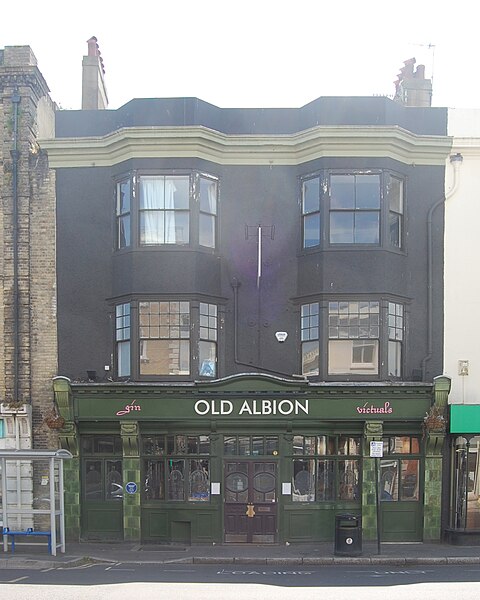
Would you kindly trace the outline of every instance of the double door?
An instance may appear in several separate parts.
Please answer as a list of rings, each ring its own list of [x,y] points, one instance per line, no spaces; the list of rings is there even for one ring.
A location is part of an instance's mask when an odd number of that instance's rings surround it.
[[[277,538],[277,463],[273,461],[255,460],[226,460],[224,464],[224,520],[225,542],[242,543],[274,543]]]

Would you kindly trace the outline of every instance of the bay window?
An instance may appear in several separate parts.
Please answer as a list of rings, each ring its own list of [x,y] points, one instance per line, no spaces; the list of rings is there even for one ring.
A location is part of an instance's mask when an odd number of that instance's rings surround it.
[[[119,250],[129,247],[196,246],[213,249],[217,246],[218,181],[215,177],[191,171],[184,174],[162,174],[140,173],[123,178],[116,183],[116,241],[115,248]]]
[[[326,377],[352,378],[401,378],[402,374],[405,328],[404,305],[397,302],[374,300],[347,299],[325,302],[322,306],[318,301],[300,305],[300,317],[301,371],[304,376],[311,377],[322,375]]]
[[[218,308],[216,304],[183,300],[141,300],[133,302],[115,305],[116,377],[151,378],[176,377],[199,377],[212,378],[217,377],[218,339]]]
[[[333,247],[356,245],[383,246],[400,250],[403,246],[404,179],[387,171],[379,170],[353,170],[342,172],[335,170],[325,170],[316,175],[310,175],[301,181],[302,237],[304,249],[327,246]]]

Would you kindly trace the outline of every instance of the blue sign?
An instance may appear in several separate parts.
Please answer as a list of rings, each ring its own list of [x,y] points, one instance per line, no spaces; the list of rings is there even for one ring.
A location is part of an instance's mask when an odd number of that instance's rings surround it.
[[[137,491],[137,484],[134,482],[129,482],[125,485],[125,489],[128,494],[135,494]]]

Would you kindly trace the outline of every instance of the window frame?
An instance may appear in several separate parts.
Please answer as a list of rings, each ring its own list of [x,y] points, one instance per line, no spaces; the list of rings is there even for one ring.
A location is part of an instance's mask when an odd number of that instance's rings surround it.
[[[330,434],[326,433],[316,434],[295,433],[292,438],[292,445],[290,458],[291,462],[292,486],[290,501],[295,504],[300,503],[308,504],[330,502],[334,503],[338,502],[361,503],[362,468],[363,455],[362,450],[363,441],[361,434]],[[309,483],[303,494],[295,494],[295,490],[301,491],[296,481],[297,475],[303,471],[296,471],[296,465],[300,467],[306,464],[311,468],[306,470]],[[355,463],[357,480],[352,484],[347,484],[342,479],[342,472],[346,473],[347,465],[351,462]],[[325,488],[322,495],[319,480],[320,473],[325,471],[325,467],[327,472],[333,474],[332,478],[327,477],[329,488]],[[352,485],[351,490],[346,490],[342,485]],[[341,445],[342,437],[346,440],[346,452],[345,443]]]
[[[359,248],[384,249],[396,252],[405,252],[406,193],[407,185],[407,176],[394,170],[374,167],[376,168],[323,169],[303,175],[299,178],[300,182],[301,242],[301,251],[307,253],[322,250],[348,249]],[[343,177],[341,176],[358,178],[362,176],[379,176],[379,208],[362,206],[346,207],[332,206],[332,177]],[[378,213],[378,241],[340,241],[336,242],[332,240],[332,215],[344,215],[348,213],[353,215],[353,236],[362,229],[354,227],[358,216],[370,213]],[[305,187],[314,180],[318,180],[319,198],[318,209],[312,205],[306,208]],[[395,210],[392,208],[391,187],[391,180],[399,181],[400,197],[398,205]],[[317,235],[306,236],[307,227],[306,222],[313,215],[318,215],[318,228]],[[392,243],[390,227],[392,215],[398,219],[398,244]],[[313,242],[306,241],[315,238]]]
[[[140,440],[141,479],[142,483],[142,502],[146,504],[172,503],[176,504],[183,503],[205,504],[211,501],[212,442],[210,433],[167,433],[163,434],[153,433],[143,433]],[[156,470],[160,473],[160,493],[148,498],[149,489],[147,483],[147,479],[151,466],[155,466]],[[203,492],[196,492],[196,498],[192,490],[192,474],[197,472],[202,462],[207,474]],[[182,492],[181,497],[171,492],[174,488],[171,476],[175,470],[181,474],[182,478],[177,490]],[[156,440],[153,452],[146,451],[146,440]],[[196,452],[190,452],[190,440],[196,439]],[[201,438],[207,438],[208,449],[202,453],[202,443]],[[163,445],[158,446],[158,441],[162,442],[163,437]],[[196,461],[196,468],[192,470]],[[174,467],[180,466],[180,469]]]
[[[220,182],[218,176],[193,169],[162,169],[158,170],[146,169],[137,169],[120,175],[114,179],[114,206],[115,222],[114,251],[119,252],[132,249],[153,250],[182,250],[194,248],[206,252],[218,252],[218,220],[220,208]],[[188,178],[188,205],[184,207],[154,207],[150,208],[142,207],[142,181],[149,178],[166,181],[170,178]],[[142,242],[142,215],[149,213],[165,214],[170,211],[179,214],[187,215],[188,230],[183,241],[172,240]],[[120,219],[128,215],[119,212],[119,187],[127,182],[130,186],[130,200],[128,216],[129,222],[130,244],[121,246],[120,237]],[[212,210],[201,199],[201,186],[203,180],[214,185],[214,206]],[[210,226],[210,235],[213,239],[210,244],[201,243],[202,233],[200,229],[207,216],[213,222]]]
[[[172,381],[199,380],[208,381],[219,377],[219,359],[220,351],[224,352],[224,341],[222,324],[224,319],[224,307],[219,302],[211,298],[201,299],[183,296],[168,297],[159,296],[133,297],[128,302],[125,298],[112,305],[114,359],[113,372],[116,379],[121,380],[127,378],[139,381],[155,381],[159,380]],[[142,372],[143,342],[147,341],[168,341],[188,342],[188,371],[168,374]],[[146,313],[142,314],[142,304],[157,303],[166,303],[170,305],[175,303],[188,305],[188,323],[183,325],[165,325],[168,329],[178,327],[179,335],[175,338],[166,337],[158,331],[158,337],[145,337],[140,329],[147,328],[160,329],[160,311],[155,324],[150,319],[147,326],[145,318]],[[119,374],[119,343],[128,343],[130,348],[130,374]],[[118,315],[119,308],[126,305],[130,306],[129,321],[129,340],[118,340],[119,332],[124,331],[120,327],[123,317]],[[202,344],[209,344],[209,353],[208,360],[210,369],[202,373],[201,359],[205,354]],[[201,314],[201,306],[209,308],[209,316]],[[201,324],[204,316],[208,320],[206,329]],[[204,328],[209,339],[204,338]],[[181,327],[185,334],[180,335]],[[186,350],[182,356],[187,356]]]
[[[406,341],[408,334],[408,299],[395,297],[367,296],[361,294],[345,296],[331,297],[306,298],[304,302],[299,301],[298,309],[299,329],[299,372],[309,379],[330,381],[335,380],[341,381],[392,380],[401,381],[405,372],[406,356],[408,345]],[[331,322],[329,308],[332,303],[359,303],[378,303],[378,323],[371,324],[378,329],[378,336],[360,336],[349,338],[344,335],[336,337],[330,337]],[[373,372],[372,365],[364,363],[357,365],[352,362],[352,370],[343,373],[337,370],[330,372],[329,368],[331,357],[332,342],[351,342],[353,351],[353,341],[370,341],[375,343],[375,364],[376,372]],[[313,341],[318,344],[318,373],[304,372],[304,355],[303,348],[306,343],[311,343],[311,339],[305,340],[302,332],[309,331],[307,317],[304,307],[309,307],[317,303],[319,307],[318,318],[318,338]],[[390,325],[391,317],[389,310],[391,306],[401,307],[401,314],[395,330],[395,340],[391,339]],[[390,372],[390,356],[392,343],[400,344],[399,354],[396,358],[398,370],[396,374]]]

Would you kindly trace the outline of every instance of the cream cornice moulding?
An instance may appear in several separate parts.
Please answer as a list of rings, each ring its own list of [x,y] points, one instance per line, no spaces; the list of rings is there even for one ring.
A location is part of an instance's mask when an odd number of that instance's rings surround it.
[[[297,165],[323,157],[387,157],[407,164],[430,165],[443,165],[451,150],[452,139],[446,136],[428,136],[416,135],[399,127],[380,127],[320,126],[292,134],[274,135],[229,135],[201,126],[186,127],[143,127],[123,128],[102,137],[60,138],[39,140],[40,146],[48,152],[50,168],[95,167],[108,167],[133,158],[197,158],[223,165]]]
[[[460,153],[462,156],[476,158],[480,157],[480,137],[453,137],[453,143],[451,153],[452,154]]]

